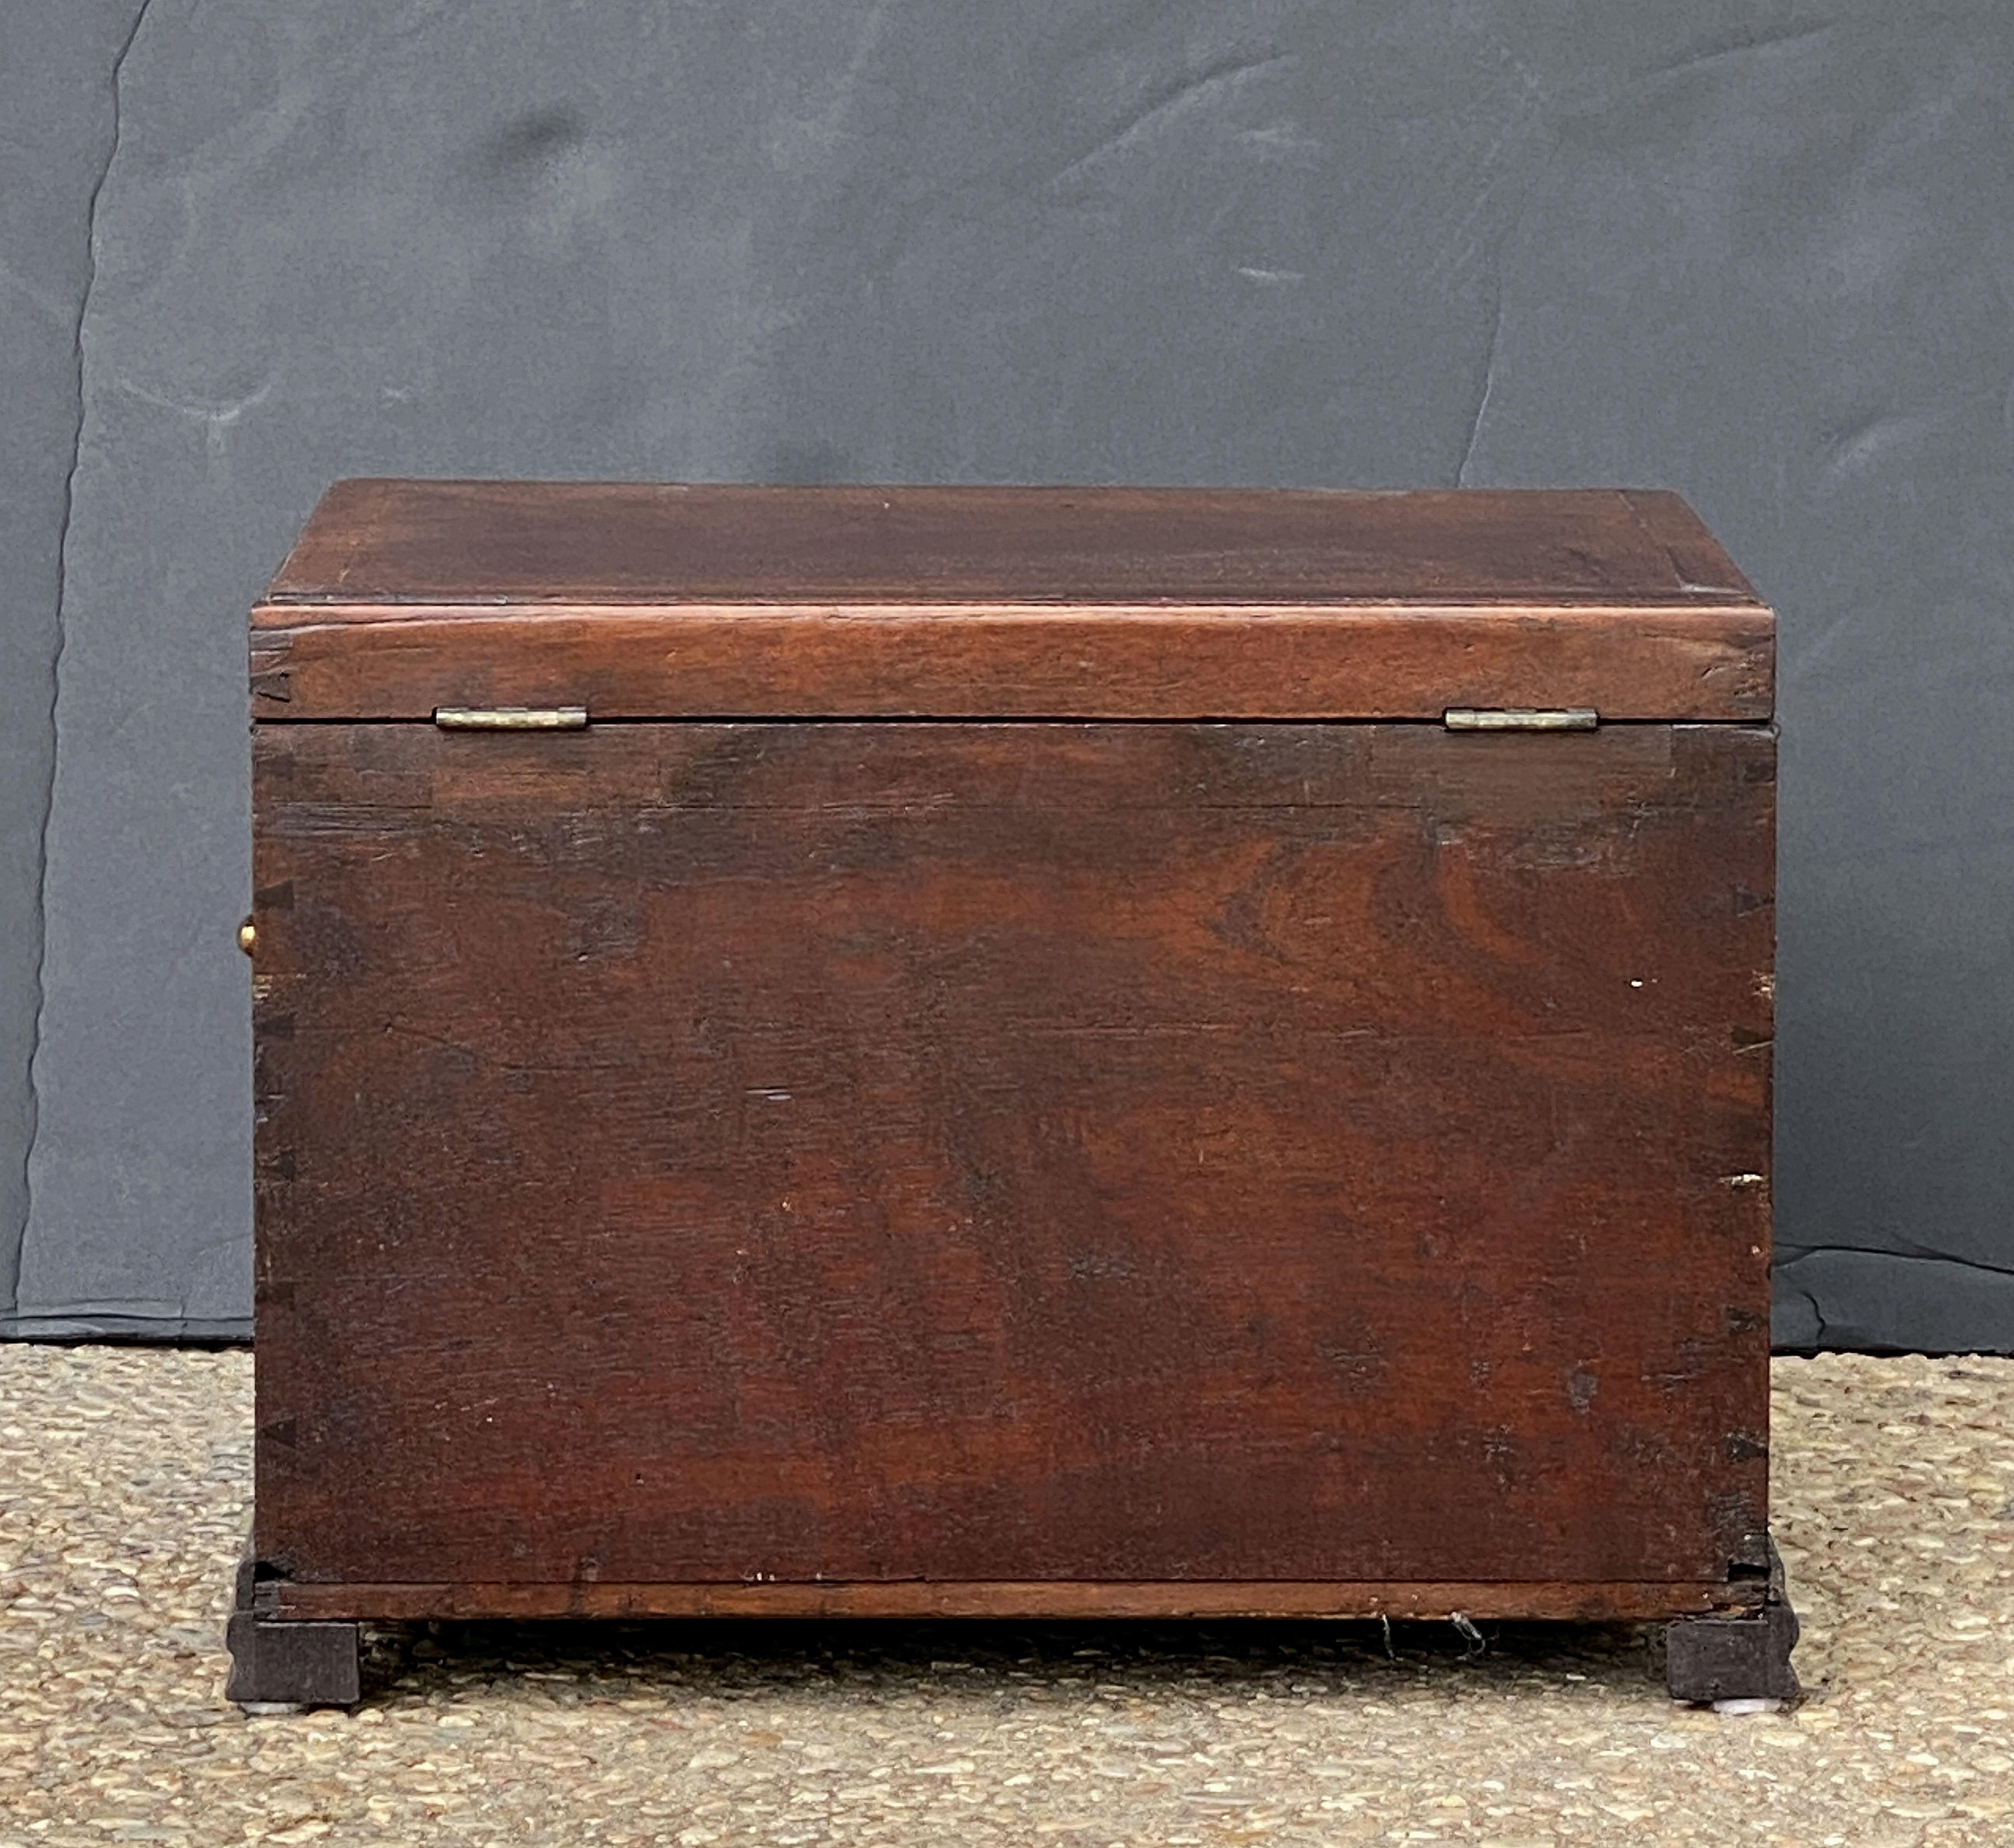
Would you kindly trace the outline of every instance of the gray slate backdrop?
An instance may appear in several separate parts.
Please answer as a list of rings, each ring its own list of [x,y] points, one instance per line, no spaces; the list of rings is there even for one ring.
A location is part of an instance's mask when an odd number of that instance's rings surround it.
[[[1249,0],[5,0],[0,36],[0,1330],[22,1336],[242,1334],[250,1312],[247,972],[231,942],[248,888],[244,612],[325,483],[353,473],[783,481],[1672,485],[1690,497],[1781,613],[1782,792],[1778,1338],[1783,1345],[2014,1349],[2014,8],[1871,0],[1478,0],[1463,6]]]

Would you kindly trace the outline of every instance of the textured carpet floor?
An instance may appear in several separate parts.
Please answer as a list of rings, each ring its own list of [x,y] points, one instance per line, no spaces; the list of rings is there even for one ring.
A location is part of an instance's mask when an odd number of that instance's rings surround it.
[[[221,1628],[249,1498],[249,1359],[241,1354],[0,1348],[0,1844],[307,1843],[1055,1844],[1767,1843],[1796,1847],[2014,1841],[2014,1361],[1830,1357],[1776,1363],[1775,1524],[1806,1631],[1797,1660],[1811,1697],[1794,1712],[1735,1717],[1675,1707],[1663,1695],[1650,1631],[1497,1628],[1477,1656],[1444,1625],[1396,1625],[1392,1659],[1375,1625],[666,1627],[597,1631],[478,1628],[374,1643],[361,1709],[248,1720],[222,1701]]]

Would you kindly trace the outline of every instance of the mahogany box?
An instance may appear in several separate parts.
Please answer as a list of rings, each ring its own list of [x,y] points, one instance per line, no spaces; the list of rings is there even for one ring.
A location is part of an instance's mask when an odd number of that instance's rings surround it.
[[[256,1517],[232,1632],[240,1700],[353,1700],[359,1623],[425,1618],[778,1613],[1671,1618],[1672,1689],[1686,1699],[1789,1693],[1794,1621],[1772,1578],[1767,1517],[1774,740],[1772,615],[1681,500],[1665,492],[776,488],[349,480],[325,497],[252,617],[256,1252]]]

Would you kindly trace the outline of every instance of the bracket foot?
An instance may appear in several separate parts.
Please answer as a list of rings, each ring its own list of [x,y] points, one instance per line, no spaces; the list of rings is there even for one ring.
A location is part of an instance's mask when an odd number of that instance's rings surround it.
[[[233,1660],[224,1696],[253,1714],[311,1706],[352,1706],[360,1699],[360,1627],[354,1622],[283,1620],[262,1615],[256,1607],[256,1567],[249,1557],[238,1567],[235,1603],[227,1627],[227,1646]]]
[[[1768,1549],[1770,1568],[1765,1603],[1754,1613],[1713,1613],[1679,1619],[1667,1627],[1667,1682],[1672,1699],[1688,1703],[1796,1699],[1801,1691],[1790,1657],[1800,1634],[1800,1624],[1786,1595],[1781,1564],[1772,1545]]]

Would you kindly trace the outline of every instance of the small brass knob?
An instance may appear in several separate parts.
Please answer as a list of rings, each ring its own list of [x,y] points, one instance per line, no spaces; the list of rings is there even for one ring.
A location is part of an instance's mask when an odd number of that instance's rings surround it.
[[[238,947],[248,958],[253,954],[256,944],[256,926],[252,919],[249,916],[237,927],[236,940]]]

